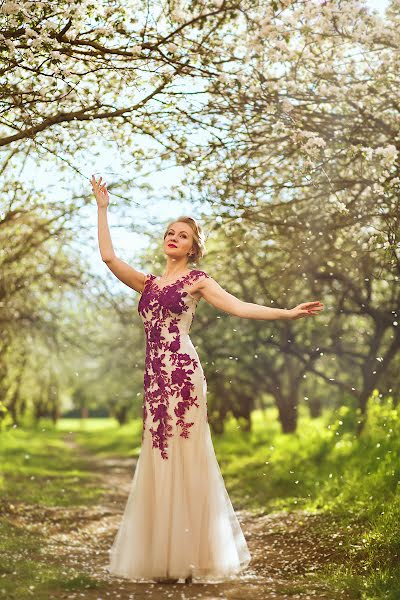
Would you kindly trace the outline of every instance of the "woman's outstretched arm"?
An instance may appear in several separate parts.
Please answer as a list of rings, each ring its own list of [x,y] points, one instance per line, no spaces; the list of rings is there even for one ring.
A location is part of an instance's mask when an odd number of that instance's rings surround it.
[[[98,240],[99,248],[102,259],[118,279],[131,288],[139,292],[143,291],[146,274],[135,269],[125,262],[117,257],[114,250],[112,242],[108,223],[107,210],[109,203],[109,197],[105,182],[102,183],[101,176],[97,182],[93,175],[91,181],[92,187],[98,207]]]
[[[215,307],[235,316],[251,319],[266,320],[277,320],[275,319],[293,320],[318,314],[323,308],[323,304],[318,301],[302,303],[291,309],[286,309],[274,308],[252,303],[246,302],[229,293],[224,289],[212,278],[208,278],[201,281],[196,289],[206,301]]]

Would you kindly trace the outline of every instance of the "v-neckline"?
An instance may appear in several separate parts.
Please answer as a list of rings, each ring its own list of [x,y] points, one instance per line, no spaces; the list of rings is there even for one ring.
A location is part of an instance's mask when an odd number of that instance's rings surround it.
[[[182,279],[184,279],[190,275],[194,270],[193,268],[190,272],[185,275],[181,276],[171,283],[166,285],[161,288],[156,282],[157,276],[153,281],[153,283],[158,290],[161,291],[162,291],[168,287],[174,285]]]

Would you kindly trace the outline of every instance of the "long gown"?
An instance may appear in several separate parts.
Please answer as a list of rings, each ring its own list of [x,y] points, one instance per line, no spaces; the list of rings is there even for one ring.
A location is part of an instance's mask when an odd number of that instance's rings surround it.
[[[245,538],[227,492],[213,446],[207,412],[207,383],[198,355],[189,335],[198,302],[190,292],[194,283],[210,276],[203,271],[195,269],[170,284],[159,288],[154,274],[148,274],[138,305],[138,311],[143,322],[146,336],[142,443],[123,517],[111,548],[108,569],[111,574],[138,581],[151,581],[167,578],[183,579],[191,575],[194,582],[219,582],[233,579],[249,564],[251,557]]]

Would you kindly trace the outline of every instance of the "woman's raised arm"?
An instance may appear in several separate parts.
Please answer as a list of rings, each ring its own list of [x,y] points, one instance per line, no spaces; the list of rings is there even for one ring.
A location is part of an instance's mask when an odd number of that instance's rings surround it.
[[[98,207],[98,240],[100,252],[102,259],[117,278],[132,289],[141,293],[143,290],[146,277],[146,274],[135,269],[125,262],[117,257],[114,250],[109,229],[107,214],[107,208],[109,204],[109,197],[105,181],[103,184],[101,176],[97,182],[93,175],[91,181],[92,187]]]

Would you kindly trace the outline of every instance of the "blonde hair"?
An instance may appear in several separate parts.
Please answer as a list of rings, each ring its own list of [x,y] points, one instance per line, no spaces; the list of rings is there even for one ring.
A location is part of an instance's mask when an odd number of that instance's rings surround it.
[[[206,250],[205,243],[205,238],[204,233],[201,227],[193,217],[187,216],[181,216],[174,220],[169,223],[164,234],[164,240],[169,229],[174,223],[179,222],[183,222],[187,224],[191,227],[193,234],[193,242],[191,250],[191,256],[188,256],[188,262],[198,263],[202,259],[205,254]]]

